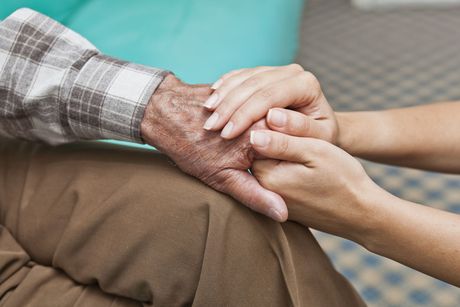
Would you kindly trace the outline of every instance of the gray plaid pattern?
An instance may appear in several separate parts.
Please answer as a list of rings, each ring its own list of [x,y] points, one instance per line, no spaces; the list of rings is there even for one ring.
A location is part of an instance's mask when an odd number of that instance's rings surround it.
[[[150,98],[168,71],[147,67],[119,60],[100,54],[94,46],[76,33],[47,17],[28,9],[20,9],[0,23],[0,135],[41,141],[56,144],[82,139],[112,139],[141,142],[140,125],[145,108]]]

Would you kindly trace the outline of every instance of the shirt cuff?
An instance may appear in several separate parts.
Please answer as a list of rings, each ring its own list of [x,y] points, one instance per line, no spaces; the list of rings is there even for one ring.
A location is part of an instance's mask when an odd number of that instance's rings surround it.
[[[78,73],[73,80],[69,80],[69,95],[65,110],[60,113],[65,113],[67,120],[65,124],[72,134],[79,139],[112,139],[143,143],[140,133],[140,127],[146,107],[152,95],[169,71],[153,68],[124,61],[89,51],[86,59],[81,59],[81,67],[74,67],[80,65],[76,62],[73,67]]]

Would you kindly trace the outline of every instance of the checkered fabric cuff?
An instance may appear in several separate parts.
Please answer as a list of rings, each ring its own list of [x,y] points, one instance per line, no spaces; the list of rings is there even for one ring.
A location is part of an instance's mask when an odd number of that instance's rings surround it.
[[[77,75],[75,81],[71,82],[71,87],[66,110],[61,113],[66,115],[67,120],[68,126],[74,135],[81,139],[110,139],[123,140],[141,143],[140,126],[146,106],[155,90],[168,72],[122,61],[103,55],[98,54],[93,56],[86,62]]]
[[[140,126],[146,105],[156,89],[168,72],[115,59],[101,54],[94,46],[81,36],[53,20],[30,9],[19,9],[0,24],[0,135],[31,140],[39,140],[52,144],[57,144],[84,139],[111,139],[124,140],[141,143]]]

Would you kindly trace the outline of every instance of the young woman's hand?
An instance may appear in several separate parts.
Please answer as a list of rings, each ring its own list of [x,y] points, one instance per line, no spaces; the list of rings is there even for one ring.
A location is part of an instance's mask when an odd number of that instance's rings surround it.
[[[288,66],[274,67],[258,67],[233,71],[221,77],[213,86],[215,90],[212,96],[203,104],[208,110],[213,112],[203,127],[208,130],[218,131],[222,129],[221,136],[227,139],[232,139],[240,135],[245,131],[255,122],[265,117],[271,108],[288,108],[302,113],[306,115],[303,125],[302,135],[322,139],[332,143],[336,143],[338,132],[338,125],[333,111],[327,101],[315,76],[309,72],[305,71],[300,65],[294,64]],[[284,127],[288,118],[285,113],[273,111],[267,115],[275,127]]]
[[[252,131],[250,142],[256,151],[271,160],[259,160],[253,163],[252,172],[262,186],[282,196],[287,204],[289,212],[289,219],[294,220],[306,226],[358,241],[360,236],[365,230],[368,221],[373,218],[371,200],[384,192],[368,177],[360,163],[354,158],[341,149],[325,141],[312,138],[300,138],[269,130]]]

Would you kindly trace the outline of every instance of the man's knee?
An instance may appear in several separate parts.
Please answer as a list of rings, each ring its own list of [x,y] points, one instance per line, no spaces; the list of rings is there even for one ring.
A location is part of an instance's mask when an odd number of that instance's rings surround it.
[[[71,188],[71,192],[60,205],[71,209],[52,256],[53,265],[62,269],[73,278],[82,283],[98,283],[103,290],[147,302],[152,301],[173,305],[190,303],[194,298],[199,285],[207,284],[215,289],[225,289],[219,285],[226,284],[240,287],[247,281],[260,279],[269,265],[278,265],[278,258],[273,252],[277,234],[269,229],[280,228],[279,224],[271,221],[248,209],[227,196],[213,190],[196,179],[185,174],[169,163],[166,157],[150,152],[126,151],[122,150],[109,152],[98,149],[71,153],[63,160],[72,161],[72,167],[67,169],[71,179],[68,183],[58,183]],[[220,271],[220,281],[212,281],[211,276]],[[243,267],[245,274],[234,274]],[[260,262],[261,257],[271,262]]]
[[[211,305],[223,305],[227,303],[244,306],[248,303],[285,306],[287,301],[293,301],[297,290],[296,269],[305,267],[302,262],[313,262],[318,269],[313,272],[298,272],[307,281],[318,273],[328,275],[328,270],[333,270],[324,255],[305,228],[292,223],[280,224],[251,211],[227,196],[215,191],[171,165],[166,157],[150,152],[87,144],[62,146],[55,148],[33,145],[20,157],[28,166],[21,190],[25,192],[7,211],[12,213],[11,227],[18,231],[18,239],[35,261],[62,269],[75,280],[83,284],[96,283],[106,292],[160,305],[184,305],[193,302]],[[302,290],[307,293],[309,288],[317,291],[316,283],[307,282]]]

